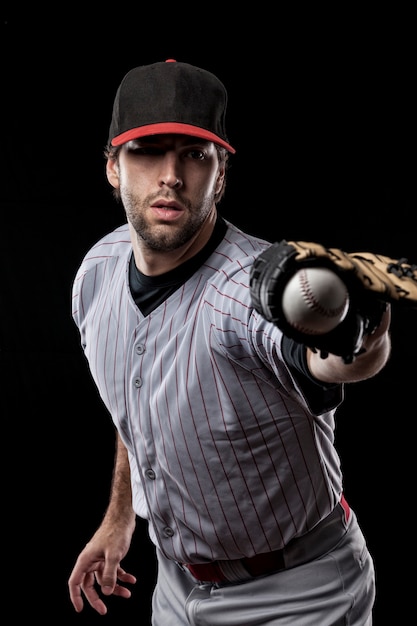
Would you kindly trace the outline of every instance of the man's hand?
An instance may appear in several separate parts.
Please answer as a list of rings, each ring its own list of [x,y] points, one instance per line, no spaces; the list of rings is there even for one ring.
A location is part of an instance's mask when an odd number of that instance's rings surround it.
[[[70,598],[76,612],[82,612],[84,605],[83,594],[94,610],[101,615],[106,615],[107,607],[99,594],[98,587],[104,596],[118,596],[124,598],[131,598],[131,592],[124,584],[136,584],[136,578],[121,567],[121,560],[126,555],[130,542],[130,537],[126,545],[126,541],[120,541],[120,536],[116,538],[114,533],[109,534],[101,527],[79,555],[68,582]]]
[[[315,378],[327,383],[349,383],[362,381],[374,376],[384,367],[388,360],[391,352],[390,326],[391,318],[391,305],[388,303],[377,328],[370,334],[364,334],[357,357],[350,364],[346,364],[343,359],[336,355],[330,354],[324,360],[316,350],[308,350],[307,355],[309,370]]]

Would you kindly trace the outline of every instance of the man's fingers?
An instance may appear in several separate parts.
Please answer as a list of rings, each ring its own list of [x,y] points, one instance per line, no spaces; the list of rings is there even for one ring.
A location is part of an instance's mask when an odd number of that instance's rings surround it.
[[[125,583],[132,584],[136,583],[136,577],[126,571],[119,566],[117,568],[116,575],[114,575],[114,568],[111,566],[107,567],[105,566],[102,572],[96,570],[95,575],[96,579],[102,590],[105,595],[111,595],[113,592],[116,596],[121,594],[117,592],[118,585],[118,581]]]
[[[82,611],[84,606],[84,603],[82,595],[81,588],[79,587],[71,588],[70,586],[70,599],[73,605],[76,612],[78,613]]]
[[[125,583],[131,584],[135,584],[137,580],[135,576],[127,572],[121,568],[119,568],[118,573],[117,575],[119,580]]]
[[[127,598],[131,598],[131,591],[122,585],[121,585],[116,581],[113,585],[113,577],[111,572],[107,574],[104,568],[103,572],[95,572],[95,577],[102,591],[103,595],[107,596],[114,595],[120,597]],[[132,584],[136,583],[136,577],[119,567],[118,566],[117,575],[117,580],[125,583]]]
[[[95,570],[79,573],[78,568],[74,570],[69,582],[69,591],[71,601],[77,613],[81,612],[84,607],[83,595],[89,604],[98,614],[103,615],[107,614],[107,608],[100,596],[100,592],[107,597],[113,595],[124,598],[131,598],[131,591],[117,582],[132,584],[136,583],[136,577],[122,569],[119,565],[115,568],[113,564],[106,568],[102,562]]]
[[[83,595],[94,610],[101,615],[105,615],[107,612],[107,608],[100,598],[95,586],[95,577],[93,572],[89,572],[80,581],[74,576],[70,578],[69,587],[70,598],[76,612],[79,613],[83,610],[84,604]]]

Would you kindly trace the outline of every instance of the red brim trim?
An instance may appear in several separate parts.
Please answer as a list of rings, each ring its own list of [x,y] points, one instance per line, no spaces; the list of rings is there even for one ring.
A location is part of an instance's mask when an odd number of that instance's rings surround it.
[[[167,122],[165,123],[151,124],[132,129],[121,134],[112,139],[111,144],[114,146],[119,146],[131,140],[155,134],[183,134],[192,136],[211,141],[223,147],[233,154],[237,151],[231,145],[213,133],[204,129],[192,125],[173,122]]]

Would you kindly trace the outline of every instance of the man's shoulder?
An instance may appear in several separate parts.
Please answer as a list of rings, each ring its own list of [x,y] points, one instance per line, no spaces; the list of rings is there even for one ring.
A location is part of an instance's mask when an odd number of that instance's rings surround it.
[[[129,256],[132,248],[129,230],[127,224],[123,224],[102,237],[89,249],[84,258],[84,262],[90,259],[95,259],[97,260],[112,257],[125,257]]]
[[[255,257],[266,248],[270,246],[271,242],[247,232],[230,222],[226,221],[227,226],[227,230],[222,241],[222,252],[230,255],[230,259],[237,260],[247,257],[251,263]]]
[[[131,240],[128,226],[127,222],[115,228],[113,231],[108,233],[103,236],[92,246],[91,251],[101,247],[103,248],[108,247],[111,249],[115,247],[123,249],[127,247],[131,249]]]

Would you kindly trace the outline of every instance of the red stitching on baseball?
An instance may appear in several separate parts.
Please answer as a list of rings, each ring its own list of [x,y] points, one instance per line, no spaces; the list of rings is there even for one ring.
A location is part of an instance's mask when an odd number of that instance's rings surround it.
[[[316,311],[320,312],[324,317],[332,318],[339,315],[344,311],[346,304],[346,297],[342,304],[338,307],[332,309],[324,308],[316,298],[314,293],[312,290],[305,270],[301,270],[299,275],[303,298],[309,307]]]

